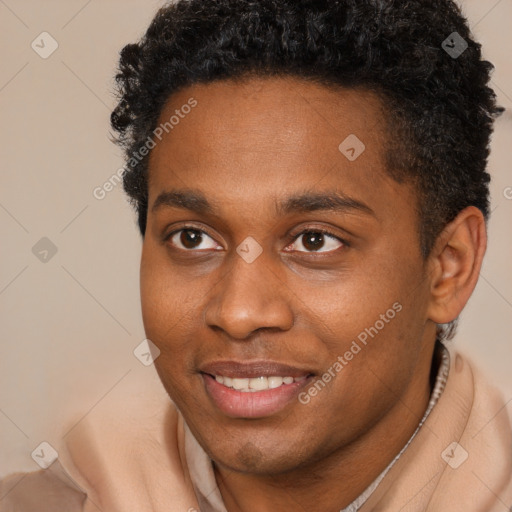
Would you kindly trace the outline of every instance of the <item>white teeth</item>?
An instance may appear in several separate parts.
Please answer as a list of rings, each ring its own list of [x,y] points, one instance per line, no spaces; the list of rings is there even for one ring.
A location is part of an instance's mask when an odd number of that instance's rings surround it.
[[[243,392],[253,392],[274,389],[283,385],[287,385],[304,380],[306,376],[299,377],[299,378],[275,376],[268,377],[264,376],[253,378],[233,378],[221,376],[215,376],[215,380],[219,383],[227,387]]]
[[[232,387],[237,390],[239,390],[248,389],[249,379],[245,378],[233,378],[232,383]]]
[[[249,379],[249,388],[252,390],[256,390],[256,391],[268,389],[268,381],[267,377],[261,376],[263,377],[253,378]]]
[[[268,380],[268,385],[270,389],[273,389],[278,387],[282,385],[283,383],[283,378],[281,377],[269,377]]]

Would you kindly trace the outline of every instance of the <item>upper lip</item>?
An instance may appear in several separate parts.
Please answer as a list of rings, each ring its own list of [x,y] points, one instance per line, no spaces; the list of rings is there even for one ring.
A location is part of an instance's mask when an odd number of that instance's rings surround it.
[[[200,368],[200,372],[216,376],[222,376],[234,378],[254,378],[262,376],[273,376],[292,377],[297,378],[314,374],[311,370],[305,368],[295,367],[290,365],[268,360],[258,360],[245,362],[224,360],[207,363]]]

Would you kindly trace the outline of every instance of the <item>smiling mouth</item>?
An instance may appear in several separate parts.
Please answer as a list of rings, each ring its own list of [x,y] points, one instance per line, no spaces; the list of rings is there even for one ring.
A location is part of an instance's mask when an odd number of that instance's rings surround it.
[[[315,374],[313,368],[302,365],[283,363],[267,359],[268,360],[226,360],[212,361],[199,367],[198,371],[202,378],[205,392],[210,402],[217,411],[230,418],[245,418],[249,419],[269,417],[277,414],[285,408],[293,405],[302,389],[310,383]]]
[[[209,375],[213,378],[220,384],[227,388],[242,392],[256,392],[274,389],[278,388],[284,385],[289,385],[294,383],[299,383],[305,380],[310,375],[305,375],[298,377],[284,376],[261,376],[252,378],[234,377],[230,377],[219,375]]]
[[[298,377],[264,376],[245,378],[231,377],[201,373],[206,394],[214,407],[224,416],[231,418],[259,419],[273,416],[280,413],[285,408],[291,406],[296,402],[301,391],[311,382],[312,374],[303,375]]]

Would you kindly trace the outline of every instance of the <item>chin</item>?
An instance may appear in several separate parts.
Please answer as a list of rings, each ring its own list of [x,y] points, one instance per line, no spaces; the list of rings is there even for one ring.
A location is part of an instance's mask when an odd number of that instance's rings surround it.
[[[242,473],[249,473],[253,475],[267,476],[272,475],[281,475],[289,472],[301,465],[300,461],[296,461],[294,457],[290,457],[290,452],[285,448],[282,454],[275,452],[275,449],[270,450],[263,447],[259,447],[249,440],[239,446],[229,448],[229,453],[217,447],[211,457],[216,464],[235,472]]]

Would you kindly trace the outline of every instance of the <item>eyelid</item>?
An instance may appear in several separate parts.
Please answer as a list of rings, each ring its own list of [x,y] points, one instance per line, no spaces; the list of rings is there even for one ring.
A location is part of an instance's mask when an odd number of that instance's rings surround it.
[[[210,230],[203,224],[197,225],[192,221],[190,221],[185,224],[174,223],[171,231],[163,235],[165,239],[179,231],[186,230],[195,230],[203,232],[207,234],[212,238],[212,234],[208,231]]]

